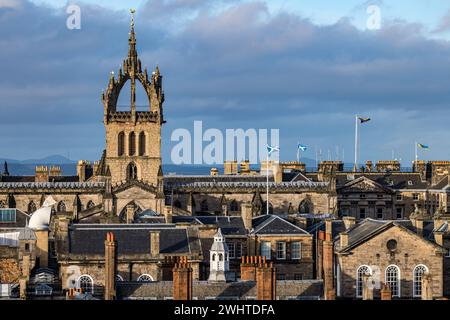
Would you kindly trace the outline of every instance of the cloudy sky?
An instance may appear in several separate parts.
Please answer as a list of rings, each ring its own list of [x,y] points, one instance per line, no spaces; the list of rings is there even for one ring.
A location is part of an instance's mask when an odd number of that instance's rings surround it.
[[[322,159],[339,157],[348,162],[353,162],[355,113],[372,118],[361,130],[361,160],[391,159],[393,152],[407,167],[414,158],[414,140],[429,145],[431,150],[419,153],[423,159],[450,159],[450,2],[446,0],[344,0],[340,1],[320,0],[133,0],[74,1],[81,9],[81,30],[69,30],[66,25],[68,4],[60,0],[0,0],[0,158],[27,159],[59,154],[75,159],[98,159],[104,147],[104,133],[100,95],[107,84],[110,71],[118,69],[127,52],[129,25],[128,7],[137,8],[136,27],[139,54],[143,63],[151,70],[158,64],[164,77],[166,123],[163,134],[163,162],[170,163],[171,133],[176,128],[192,129],[194,120],[203,120],[203,128],[280,128],[281,160],[295,159],[297,140],[310,147],[305,157],[315,158],[315,150],[322,149]],[[369,5],[380,7],[381,28],[377,30],[367,27]],[[119,103],[127,103],[128,98],[124,92]]]

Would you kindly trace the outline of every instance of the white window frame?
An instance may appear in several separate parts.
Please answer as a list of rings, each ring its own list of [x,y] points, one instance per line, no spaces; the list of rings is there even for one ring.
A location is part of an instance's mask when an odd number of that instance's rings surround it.
[[[81,289],[82,288],[84,291],[84,288],[81,287],[81,283],[82,278],[88,278],[91,284],[91,289],[89,293],[94,294],[94,282],[93,278],[90,275],[86,274],[82,274],[84,275],[80,275],[77,280],[77,288]],[[83,291],[84,294],[89,292],[85,291],[87,292]],[[83,282],[85,282],[84,280]]]
[[[418,264],[420,265],[416,265],[413,270],[413,297],[421,297],[422,295],[422,275],[429,272],[429,270],[427,266],[423,264]],[[420,280],[417,278],[419,277],[416,272],[419,268],[423,269],[423,271],[420,275]],[[417,289],[416,286],[419,285],[420,287],[418,291],[415,290]],[[420,291],[420,293],[416,293],[419,291]]]
[[[269,241],[261,241],[260,244],[260,252],[261,256],[265,256],[267,260],[271,260],[272,246],[271,242]]]
[[[230,242],[226,242],[228,247],[229,257],[231,259],[235,259],[236,257],[235,253],[236,251],[236,246],[235,242],[229,241]]]
[[[372,275],[372,270],[370,266],[366,265],[361,265],[357,268],[356,273],[356,287],[355,285],[356,291],[356,297],[358,298],[362,298],[363,296],[363,284],[362,273],[364,269],[365,271],[365,273],[371,275]]]
[[[276,244],[276,256],[277,260],[286,260],[286,242],[284,241],[277,241]],[[282,250],[279,249],[279,245],[282,244],[283,246]],[[279,253],[282,253],[282,256],[280,257]]]
[[[17,221],[17,210],[13,208],[0,208],[0,224],[3,223],[16,223]],[[9,216],[9,219],[7,220],[3,220],[3,216],[6,215],[4,216]]]
[[[302,258],[302,242],[300,241],[295,241],[291,242],[291,259],[294,260],[301,260]],[[294,249],[294,245],[298,245],[298,247],[295,251]],[[295,252],[299,253],[296,255],[294,255],[294,251]]]
[[[388,273],[389,269],[394,268],[396,269],[397,273],[397,278],[396,282],[397,290],[398,291],[397,294],[394,294],[394,291],[392,287],[390,286],[391,287],[392,297],[401,297],[401,273],[400,268],[396,265],[392,264],[388,266],[387,266],[385,270],[385,283],[389,285],[392,281],[388,279]]]
[[[152,276],[148,274],[144,273],[145,274],[141,274],[137,279],[138,282],[153,282],[154,280]],[[149,278],[151,280],[149,281],[142,280],[145,278]]]

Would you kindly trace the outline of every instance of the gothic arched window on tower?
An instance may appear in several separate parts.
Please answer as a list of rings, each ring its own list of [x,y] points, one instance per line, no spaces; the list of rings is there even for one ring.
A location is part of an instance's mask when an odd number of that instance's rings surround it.
[[[206,199],[202,201],[200,205],[201,209],[201,211],[205,212],[209,211],[208,203]]]
[[[57,205],[57,212],[65,212],[66,210],[66,206],[64,202],[62,201],[60,201]]]
[[[134,163],[130,163],[127,167],[127,179],[128,181],[133,180],[137,180],[137,168],[135,164]]]
[[[136,137],[134,132],[131,132],[129,135],[129,155],[131,156],[135,155],[136,151]]]
[[[87,209],[89,209],[95,206],[95,204],[91,199],[87,204]]]
[[[312,213],[312,205],[309,199],[304,199],[299,205],[298,212],[301,214]]]
[[[37,210],[36,203],[35,205],[34,201],[31,201],[28,205],[28,213],[32,213],[36,211]]]
[[[120,132],[118,136],[118,156],[123,156],[125,152],[125,136],[124,132]]]
[[[139,156],[141,156],[145,155],[146,151],[146,137],[144,132],[141,132],[139,135]]]

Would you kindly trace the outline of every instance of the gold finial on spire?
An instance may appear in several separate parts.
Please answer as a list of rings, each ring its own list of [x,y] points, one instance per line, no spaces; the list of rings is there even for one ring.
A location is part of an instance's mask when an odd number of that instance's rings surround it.
[[[134,9],[130,9],[131,17],[131,26],[134,27],[134,18],[136,10]]]

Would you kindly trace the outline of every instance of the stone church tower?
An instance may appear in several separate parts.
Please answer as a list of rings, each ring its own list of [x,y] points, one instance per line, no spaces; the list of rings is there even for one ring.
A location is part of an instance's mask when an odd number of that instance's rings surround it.
[[[132,18],[129,45],[128,56],[123,62],[123,67],[119,69],[117,78],[112,71],[107,89],[102,95],[102,99],[104,107],[104,123],[106,131],[106,149],[102,160],[104,173],[100,174],[110,176],[113,185],[135,180],[143,181],[147,184],[157,186],[158,180],[158,174],[162,177],[161,164],[161,127],[164,122],[163,117],[163,110],[164,94],[162,88],[162,78],[158,68],[149,76],[146,69],[143,71],[136,49],[136,40],[134,28],[134,18]],[[126,111],[117,111],[118,99],[122,89],[127,81],[130,81],[131,92],[130,109]],[[136,85],[142,85],[148,98],[148,110],[142,111],[136,111]]]

